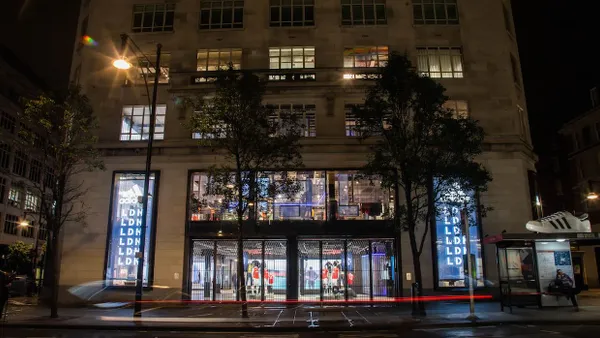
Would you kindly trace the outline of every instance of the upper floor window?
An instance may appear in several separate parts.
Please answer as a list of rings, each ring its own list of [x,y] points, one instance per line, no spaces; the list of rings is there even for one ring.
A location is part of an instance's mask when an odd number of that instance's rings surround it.
[[[41,180],[42,168],[42,164],[40,161],[36,160],[32,160],[31,162],[29,174],[29,179],[33,182],[40,182]]]
[[[13,173],[20,176],[25,176],[27,172],[28,157],[26,153],[22,151],[16,151],[15,154],[13,164]]]
[[[386,16],[386,0],[341,0],[342,16],[342,25],[379,25],[387,23]]]
[[[142,105],[129,105],[122,108],[122,124],[120,138],[121,141],[132,141],[147,140],[149,135],[150,123],[150,107]],[[164,133],[166,109],[166,104],[158,104],[156,108],[155,124],[154,139],[159,140],[164,140]]]
[[[0,168],[4,169],[8,169],[10,164],[10,160],[11,152],[12,150],[10,145],[2,142],[0,142]]]
[[[39,210],[40,202],[40,197],[32,192],[31,191],[27,191],[25,198],[25,210],[27,211],[31,211],[36,212]]]
[[[360,137],[361,135],[359,124],[358,120],[352,110],[354,106],[353,104],[345,104],[345,135],[349,137]]]
[[[226,49],[200,49],[197,53],[197,71],[215,71],[221,69],[226,69],[231,64],[234,69],[240,69],[241,67],[242,49],[238,48],[228,48]]]
[[[453,117],[459,119],[464,119],[469,117],[468,106],[467,101],[461,100],[448,100],[443,104],[444,108],[449,109],[453,111]]]
[[[314,26],[314,0],[270,0],[270,27]]]
[[[14,186],[10,188],[8,196],[8,205],[15,207],[20,209],[23,197],[22,189]]]
[[[387,64],[389,52],[388,46],[371,46],[365,47],[344,48],[344,67],[349,68],[362,68],[383,67]]]
[[[132,31],[136,33],[141,32],[154,32],[173,31],[175,4],[150,4],[146,5],[134,5],[133,14],[133,24]]]
[[[14,215],[6,214],[5,219],[4,229],[4,233],[12,235],[17,235],[18,231],[19,217]]]
[[[280,122],[283,114],[296,114],[297,122],[302,129],[301,135],[304,137],[316,137],[316,105],[292,104],[283,104],[281,105],[269,105],[274,111],[273,118]]]
[[[16,122],[16,118],[9,114],[3,111],[1,116],[0,119],[0,128],[1,128],[10,133],[14,134],[15,132]]]
[[[21,225],[21,235],[22,237],[33,238],[34,236],[34,234],[35,222],[31,221],[27,221],[28,224],[26,225]]]
[[[244,0],[201,0],[200,21],[199,28],[204,29],[238,28],[243,28],[243,20]]]
[[[288,69],[292,68],[296,69],[301,68],[315,68],[315,47],[311,46],[304,47],[272,47],[269,49],[270,65],[270,69]]]
[[[136,77],[138,77],[134,81],[144,83],[144,77],[146,82],[150,83],[154,83],[155,74],[155,68],[154,64],[156,60],[156,55],[149,54],[145,57],[140,57],[137,61]],[[160,71],[158,83],[169,83],[170,76],[169,75],[171,56],[169,53],[162,53],[160,59]]]
[[[424,75],[434,78],[463,78],[463,70],[462,53],[460,48],[444,47],[426,47],[424,48],[417,48],[418,62],[418,70]]]
[[[412,0],[413,4],[413,8],[414,24],[459,24],[457,6],[456,0]]]

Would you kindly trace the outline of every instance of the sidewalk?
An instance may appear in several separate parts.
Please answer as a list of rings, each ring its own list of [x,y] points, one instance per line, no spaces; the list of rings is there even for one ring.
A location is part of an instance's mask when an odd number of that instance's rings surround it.
[[[132,308],[105,309],[89,308],[67,308],[59,310],[60,319],[49,319],[49,310],[34,305],[30,306],[10,305],[5,325],[17,328],[54,328],[108,330],[114,329],[125,330],[138,330],[143,329],[188,331],[193,330],[230,331],[254,330],[259,331],[300,331],[320,329],[341,329],[345,330],[435,328],[471,326],[476,325],[481,326],[505,324],[541,325],[548,324],[557,325],[596,324],[600,318],[600,302],[596,297],[591,301],[583,298],[581,312],[574,312],[572,308],[552,308],[548,309],[526,308],[514,308],[513,314],[500,312],[500,304],[493,302],[477,303],[476,313],[479,318],[476,322],[467,321],[468,303],[428,303],[428,317],[416,319],[411,316],[409,306],[394,307],[390,306],[307,306],[249,305],[250,318],[244,319],[240,318],[240,305],[194,305],[164,308],[157,306],[145,308],[142,318],[132,318]]]

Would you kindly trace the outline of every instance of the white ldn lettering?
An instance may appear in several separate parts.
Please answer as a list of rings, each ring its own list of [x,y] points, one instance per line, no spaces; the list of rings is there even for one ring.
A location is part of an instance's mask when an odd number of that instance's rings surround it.
[[[117,265],[124,265],[124,262],[123,262],[121,257],[118,257],[117,261]]]
[[[127,231],[127,236],[131,236],[134,235],[134,230],[133,228],[129,228]]]
[[[132,258],[126,258],[125,260],[126,264],[125,262],[126,265],[131,265],[133,262]]]
[[[119,235],[122,236],[127,236],[127,234],[125,232],[124,228],[120,228],[120,232]]]
[[[135,224],[135,219],[129,219],[128,222],[128,226],[134,226]]]
[[[120,239],[119,237],[119,245],[122,246],[126,245],[124,239],[125,241],[125,239],[121,237]]]
[[[446,243],[447,245],[451,245],[453,244],[451,238],[452,237],[446,237],[445,240],[446,238]]]
[[[125,218],[121,218],[120,226],[121,225],[123,227],[127,226],[127,219]]]
[[[460,233],[460,228],[456,226],[453,227],[454,233],[454,235],[459,235]]]
[[[463,260],[461,260],[463,259],[459,257],[455,257],[455,265],[459,266],[462,265]]]
[[[133,249],[128,247],[126,250],[126,252],[128,256],[133,255],[134,251],[133,253]]]
[[[453,255],[453,254],[450,249],[450,247],[446,247],[446,254],[449,255]]]
[[[461,238],[459,237],[454,237],[454,243],[452,244],[458,245],[456,244],[461,244]]]
[[[123,249],[124,248],[120,247],[118,249],[118,255],[121,256],[126,254],[123,252]]]
[[[455,253],[456,255],[460,255],[461,253],[461,248],[459,247],[455,247]]]
[[[136,228],[135,231],[135,235],[137,236],[141,236],[141,230],[140,228]]]
[[[143,215],[143,208],[142,210],[141,208],[137,210],[137,215],[138,217],[142,217]]]
[[[452,234],[449,229],[449,227],[445,227],[445,234],[448,235],[452,235]]]
[[[133,245],[133,238],[127,238],[127,244],[128,246]]]
[[[142,225],[142,219],[139,219],[139,217],[136,221],[136,226],[138,226],[138,227]]]
[[[451,266],[453,266],[454,265],[451,259],[451,257],[447,257],[447,261],[446,265]]]
[[[135,241],[135,245],[138,246],[139,246],[141,242],[139,238],[136,238]]]

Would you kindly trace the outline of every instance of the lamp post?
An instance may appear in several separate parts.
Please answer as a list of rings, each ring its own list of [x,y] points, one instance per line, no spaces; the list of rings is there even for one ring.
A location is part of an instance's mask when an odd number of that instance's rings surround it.
[[[142,216],[140,234],[140,245],[139,250],[136,254],[137,262],[137,270],[135,295],[134,312],[134,317],[141,317],[144,270],[146,240],[148,199],[151,170],[151,166],[153,143],[155,126],[156,106],[159,77],[160,75],[160,59],[162,46],[160,43],[156,45],[156,60],[154,64],[154,79],[150,112],[150,120],[145,169],[144,176],[144,184],[143,195],[141,196],[142,210]],[[148,66],[153,64],[148,58],[127,34],[121,34],[122,43],[121,58],[114,60],[113,66],[119,69],[125,70],[131,68],[131,63],[127,61],[125,55],[128,44],[134,47],[134,56],[136,51],[148,62]],[[149,91],[148,84],[144,75],[144,81],[147,92]],[[152,69],[146,67],[150,74]],[[143,135],[143,125],[142,127],[142,137]]]

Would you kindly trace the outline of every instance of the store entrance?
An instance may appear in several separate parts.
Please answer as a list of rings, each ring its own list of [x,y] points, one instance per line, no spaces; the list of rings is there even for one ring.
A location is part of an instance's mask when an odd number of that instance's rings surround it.
[[[191,300],[224,301],[230,301],[239,300],[239,293],[237,289],[237,240],[193,240],[192,245],[192,260],[190,270]],[[287,242],[283,240],[248,240],[243,242],[243,254],[244,276],[248,300],[261,301],[282,301],[286,299],[287,261]]]
[[[298,261],[299,301],[308,301],[339,300],[358,301],[385,300],[394,297],[394,269],[393,240],[389,239],[354,239],[352,240],[299,240],[298,245]]]

